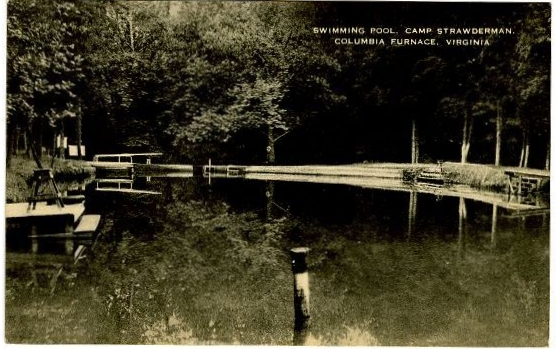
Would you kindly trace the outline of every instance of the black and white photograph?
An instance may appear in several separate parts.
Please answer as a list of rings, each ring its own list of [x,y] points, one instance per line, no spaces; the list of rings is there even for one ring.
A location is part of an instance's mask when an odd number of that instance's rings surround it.
[[[431,347],[549,347],[550,325],[551,2],[295,1],[236,1],[10,0],[5,2],[5,142],[4,344],[173,345]]]

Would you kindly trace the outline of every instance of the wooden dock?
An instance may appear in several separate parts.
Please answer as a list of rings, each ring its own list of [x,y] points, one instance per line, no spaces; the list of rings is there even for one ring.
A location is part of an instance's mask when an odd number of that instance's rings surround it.
[[[71,204],[60,207],[56,205],[49,205],[44,202],[37,203],[35,209],[29,208],[29,203],[25,202],[23,203],[18,203],[6,204],[6,208],[5,212],[7,220],[14,219],[28,219],[50,217],[54,218],[59,217],[71,217],[74,223],[78,221],[85,211],[85,207],[83,202],[75,204]]]
[[[522,196],[526,196],[535,192],[540,188],[542,182],[550,179],[550,171],[531,169],[510,169],[503,172],[508,176],[508,190],[510,194]]]

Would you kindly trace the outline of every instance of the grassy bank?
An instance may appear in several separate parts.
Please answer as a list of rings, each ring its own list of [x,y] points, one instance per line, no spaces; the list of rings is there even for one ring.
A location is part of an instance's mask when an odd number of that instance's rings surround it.
[[[38,168],[34,160],[23,157],[13,157],[9,166],[6,170],[6,203],[26,201],[29,194],[33,171]],[[94,174],[94,168],[88,165],[85,161],[69,160],[55,160],[52,167],[56,181],[64,181],[81,180],[89,177]],[[50,166],[51,158],[44,157],[42,161],[44,167]]]
[[[443,166],[443,170],[451,175],[454,183],[459,184],[467,185],[471,187],[483,190],[500,191],[504,191],[506,188],[508,179],[504,172],[506,168],[486,165],[476,164],[446,163]]]
[[[467,185],[473,188],[502,192],[507,191],[508,181],[508,177],[505,173],[505,171],[514,171],[523,170],[523,168],[508,167],[478,164],[445,163],[442,168],[453,176],[454,183]],[[540,189],[541,192],[549,193],[549,180],[541,180]],[[529,170],[538,174],[549,175],[549,171],[528,169]]]

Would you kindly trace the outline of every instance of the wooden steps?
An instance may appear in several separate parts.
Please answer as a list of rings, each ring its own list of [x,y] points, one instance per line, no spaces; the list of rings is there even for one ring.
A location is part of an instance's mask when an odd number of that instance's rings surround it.
[[[540,188],[543,181],[547,181],[550,177],[550,172],[542,170],[526,169],[517,169],[515,170],[507,170],[504,172],[508,177],[508,190],[511,194],[515,194],[521,196],[527,196],[536,193]]]
[[[447,176],[447,174],[440,168],[422,170],[416,174],[415,179],[415,183],[419,185],[423,185],[435,187],[442,187],[451,184],[451,182]]]

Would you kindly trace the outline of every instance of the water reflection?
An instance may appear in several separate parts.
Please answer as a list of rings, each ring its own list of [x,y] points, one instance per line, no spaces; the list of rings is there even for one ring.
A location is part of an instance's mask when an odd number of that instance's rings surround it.
[[[153,178],[136,178],[133,189],[163,193],[134,195],[96,191],[93,184],[87,193],[87,211],[103,215],[102,236],[71,287],[67,282],[51,296],[30,290],[16,272],[10,273],[7,284],[6,333],[10,342],[105,343],[257,344],[292,345],[293,296],[289,249],[300,246],[310,247],[308,266],[311,277],[311,332],[309,344],[334,345],[392,345],[487,346],[546,345],[548,334],[548,216],[514,216],[514,211],[502,206],[459,197],[407,191],[393,191],[341,185],[212,178],[210,185],[205,178]],[[70,309],[77,336],[67,334],[66,323],[37,321],[29,312],[34,307],[51,313],[58,307]],[[24,334],[21,324],[27,322],[37,327]]]

